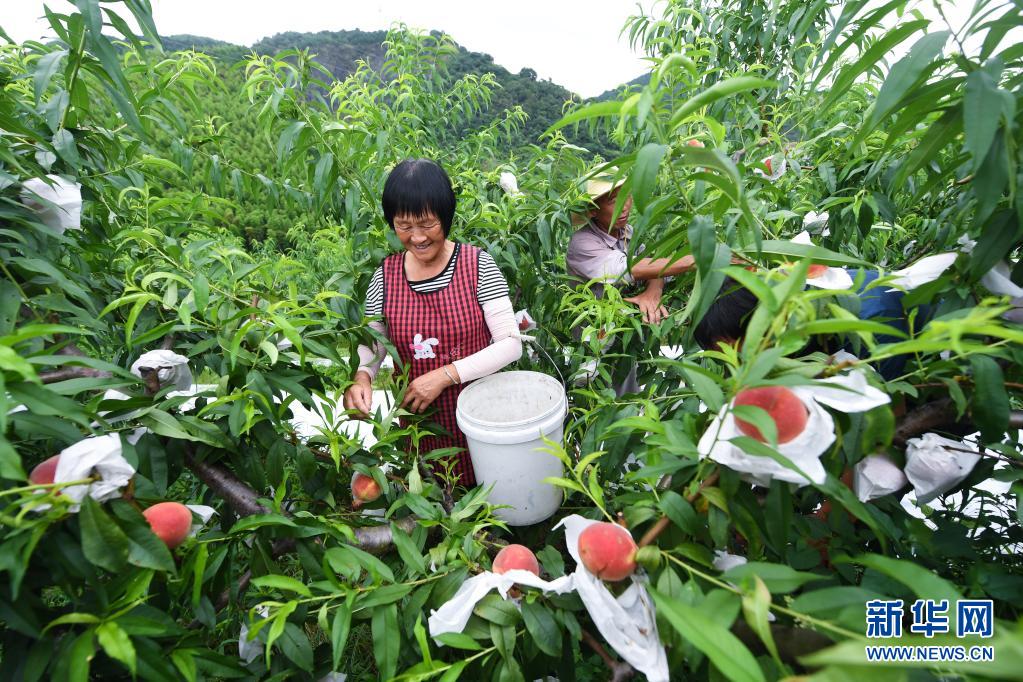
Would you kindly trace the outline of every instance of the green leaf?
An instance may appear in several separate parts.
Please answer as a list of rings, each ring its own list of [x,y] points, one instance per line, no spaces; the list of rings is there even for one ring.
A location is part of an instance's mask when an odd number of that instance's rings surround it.
[[[894,47],[903,42],[916,32],[926,29],[930,22],[926,19],[921,19],[896,26],[875,42],[863,53],[857,61],[844,67],[839,73],[828,90],[828,95],[817,112],[822,115],[841,99],[859,76],[874,67],[879,60],[889,55]],[[821,77],[828,75],[822,72]]]
[[[88,682],[91,659],[95,656],[94,629],[89,629],[75,639],[70,651],[68,667],[68,682]]]
[[[1010,408],[1009,398],[1005,388],[1004,378],[1001,366],[992,358],[984,355],[972,355],[970,359],[974,384],[974,391],[971,402],[971,415],[979,428],[985,443],[996,443],[1002,440],[1009,426]]]
[[[374,659],[381,679],[389,679],[395,676],[402,639],[397,620],[397,607],[394,603],[374,610],[371,623]]]
[[[417,574],[422,574],[426,573],[426,567],[424,558],[410,536],[403,531],[398,525],[392,522],[391,524],[392,537],[396,548],[404,563],[410,567]]]
[[[352,614],[352,606],[350,598],[336,608],[331,628],[331,638],[333,670],[339,670],[342,656],[344,652],[350,630]]]
[[[299,668],[311,673],[313,662],[313,656],[312,647],[308,636],[302,628],[295,624],[288,622],[285,627],[284,631],[278,641],[279,646],[287,658]]]
[[[62,50],[58,49],[47,53],[40,58],[36,63],[33,75],[33,88],[35,100],[38,103],[41,99],[54,75],[59,69],[62,61],[68,54],[68,50],[64,49]]]
[[[659,507],[671,521],[688,535],[693,535],[698,531],[700,524],[695,511],[690,503],[683,497],[677,493],[669,490],[662,494]]]
[[[287,625],[287,618],[298,608],[298,601],[290,601],[280,607],[273,617],[267,637],[265,652],[265,659],[267,667],[270,665],[272,653],[272,646],[276,641],[284,632]]]
[[[40,381],[32,365],[11,348],[5,345],[0,345],[0,371],[4,371],[16,373],[24,380],[38,384]]]
[[[831,265],[847,265],[859,267],[872,267],[869,263],[857,258],[843,254],[815,245],[799,244],[784,240],[764,240],[761,245],[759,253],[797,258],[807,258],[816,263]],[[743,253],[755,253],[749,249],[739,249]]]
[[[205,275],[198,273],[193,281],[193,291],[196,308],[198,312],[201,316],[205,317],[209,299],[209,284]]]
[[[517,623],[520,615],[518,609],[510,602],[495,594],[489,594],[475,606],[474,612],[482,618],[486,620],[501,626],[511,625]]]
[[[937,121],[929,125],[919,142],[902,163],[892,183],[893,189],[900,187],[906,180],[910,176],[926,166],[959,134],[962,126],[962,110],[958,107],[945,111]],[[951,174],[952,166],[947,166],[939,170],[939,176]]]
[[[950,604],[955,602],[963,597],[951,583],[939,577],[929,569],[914,562],[894,559],[885,556],[872,554],[867,554],[852,558],[842,558],[833,560],[837,561],[856,563],[877,570],[902,583],[921,599],[948,600]]]
[[[987,155],[996,134],[1002,114],[998,82],[1003,66],[996,61],[986,64],[983,68],[972,71],[966,78],[963,99],[963,118],[965,137],[965,147],[972,157],[972,168],[975,173]]]
[[[447,646],[458,649],[472,651],[477,651],[482,650],[482,646],[473,638],[463,633],[444,633],[434,638],[439,642]]]
[[[809,582],[826,579],[826,576],[797,571],[787,565],[762,562],[750,562],[743,565],[734,567],[722,575],[724,579],[732,582],[739,583],[746,579],[753,581],[760,579],[773,594],[782,594],[792,592]]]
[[[259,514],[247,516],[238,520],[230,530],[230,534],[244,534],[261,527],[278,525],[295,528],[299,527],[292,520],[279,514],[269,513],[267,514]]]
[[[939,64],[933,60],[940,55],[950,35],[950,31],[938,31],[926,35],[913,45],[908,54],[893,66],[878,93],[865,128],[871,129],[881,120],[895,110],[900,101],[913,95],[913,87]]]
[[[547,136],[564,127],[587,119],[610,116],[618,114],[622,108],[622,103],[616,100],[612,100],[590,104],[579,108],[566,115],[556,122],[543,133],[541,137]]]
[[[552,615],[546,607],[538,603],[526,600],[521,603],[523,620],[528,632],[539,649],[550,656],[557,657],[561,655],[562,636]]]
[[[53,137],[51,142],[59,157],[71,166],[78,167],[81,163],[74,137],[71,132],[66,129],[61,129],[56,132]]]
[[[307,597],[312,597],[312,593],[306,585],[298,580],[287,576],[276,574],[271,574],[252,579],[251,583],[257,586],[294,592]]]
[[[771,630],[768,618],[771,601],[771,595],[766,585],[755,573],[753,577],[754,583],[751,591],[744,594],[742,598],[742,609],[747,622],[767,648],[772,657],[780,667],[781,663]]]
[[[676,110],[669,123],[669,129],[673,131],[690,115],[698,110],[719,100],[742,92],[759,88],[777,88],[777,82],[753,76],[736,76],[717,82],[709,88],[685,101],[683,105]]]
[[[101,622],[97,616],[87,613],[70,613],[61,616],[49,622],[42,632],[45,633],[52,628],[61,625],[84,624],[95,624]]]
[[[638,211],[645,212],[656,185],[659,167],[668,149],[667,146],[654,143],[648,143],[641,148],[637,154],[631,174],[632,186],[632,195]]]
[[[734,682],[764,682],[765,678],[753,655],[729,630],[716,624],[699,610],[678,600],[668,598],[651,587],[650,592],[654,600],[658,614],[664,617],[678,632],[682,637],[706,655],[725,678]]]
[[[440,678],[439,682],[453,682],[462,679],[461,674],[464,669],[468,665],[469,661],[465,660],[461,660],[452,664],[445,674]]]
[[[96,630],[97,640],[107,655],[125,665],[131,671],[132,675],[136,675],[136,652],[129,635],[114,622],[110,621],[99,625]]]
[[[121,571],[126,565],[129,553],[129,539],[104,511],[97,502],[87,495],[82,501],[79,516],[79,523],[81,534],[82,550],[86,558],[92,563],[113,572]]]

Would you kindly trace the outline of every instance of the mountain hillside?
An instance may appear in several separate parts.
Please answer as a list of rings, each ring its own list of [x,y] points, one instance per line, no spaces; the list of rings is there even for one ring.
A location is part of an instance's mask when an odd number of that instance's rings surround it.
[[[248,48],[217,40],[193,35],[175,35],[164,37],[165,48],[169,50],[193,49],[207,53],[225,61],[234,62],[253,52],[260,54],[273,54],[290,49],[308,50],[338,79],[342,79],[354,70],[358,61],[362,59],[374,67],[380,67],[385,57],[385,50],[382,44],[386,36],[386,31],[342,30],[311,33],[286,32],[262,39]],[[540,135],[561,116],[567,101],[582,101],[577,95],[550,80],[538,79],[535,70],[524,68],[515,74],[495,63],[491,55],[470,51],[458,45],[456,54],[452,55],[448,63],[449,72],[456,78],[469,74],[480,75],[492,72],[500,87],[494,91],[490,107],[474,124],[481,126],[502,112],[520,106],[529,117],[510,146],[515,148],[538,143]],[[614,153],[614,149],[603,139],[591,137],[584,129],[577,134],[571,135],[572,141],[604,156]],[[609,99],[619,89],[611,89],[597,99]],[[625,85],[637,83],[639,79]]]

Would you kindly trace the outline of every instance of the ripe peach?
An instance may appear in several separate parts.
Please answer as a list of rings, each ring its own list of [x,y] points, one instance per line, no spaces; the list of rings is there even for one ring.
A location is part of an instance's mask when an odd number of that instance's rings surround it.
[[[351,483],[351,489],[353,497],[353,507],[357,508],[366,502],[371,502],[379,498],[382,493],[382,489],[375,479],[359,472],[354,472]]]
[[[143,511],[143,515],[149,523],[154,533],[167,545],[169,549],[173,549],[182,543],[188,535],[192,524],[192,513],[185,505],[170,501],[155,504]]]
[[[519,323],[519,327],[520,331],[525,331],[529,328],[529,323],[528,319],[524,317]]]
[[[687,145],[693,147],[703,147],[705,146],[703,142],[697,139],[691,139],[687,141]]]
[[[733,401],[735,406],[754,406],[765,410],[774,421],[776,426],[778,443],[782,444],[792,440],[802,433],[808,420],[808,411],[800,399],[790,389],[780,386],[767,386],[741,390]],[[742,433],[765,443],[767,438],[752,424],[736,417],[736,424]]]
[[[539,576],[539,564],[533,552],[528,548],[519,544],[510,544],[500,550],[493,561],[492,568],[494,573],[500,574],[516,569],[525,570]]]
[[[35,466],[29,475],[29,480],[30,484],[35,485],[50,484],[54,483],[55,474],[59,460],[60,455],[55,455]]]
[[[606,522],[590,524],[579,536],[579,554],[583,564],[588,571],[601,579],[613,582],[622,580],[632,574],[636,568],[636,560],[637,546],[628,531],[617,524]]]
[[[773,171],[772,162],[771,158],[768,158],[764,160],[764,164],[767,170],[768,175],[773,175]]]
[[[820,264],[813,264],[809,266],[807,273],[807,278],[811,279],[823,276],[827,272],[828,266]]]

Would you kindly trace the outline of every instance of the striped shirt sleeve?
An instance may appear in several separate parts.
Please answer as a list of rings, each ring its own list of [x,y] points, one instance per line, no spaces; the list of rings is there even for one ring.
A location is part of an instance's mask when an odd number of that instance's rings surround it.
[[[491,255],[482,249],[479,253],[478,268],[478,281],[477,300],[481,306],[488,301],[510,296],[507,282]]]
[[[382,315],[383,303],[383,267],[379,266],[374,273],[367,291],[364,313],[365,317],[374,317]]]

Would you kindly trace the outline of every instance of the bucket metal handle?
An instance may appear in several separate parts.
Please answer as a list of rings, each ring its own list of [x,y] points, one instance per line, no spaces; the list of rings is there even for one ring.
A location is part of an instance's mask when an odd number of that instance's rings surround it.
[[[557,373],[561,384],[566,395],[568,395],[567,384],[558,366],[546,349],[543,344],[539,343],[535,335],[528,335],[520,334],[519,337],[521,340],[530,342],[532,346],[543,354]],[[538,331],[542,329],[538,324],[537,326]]]

